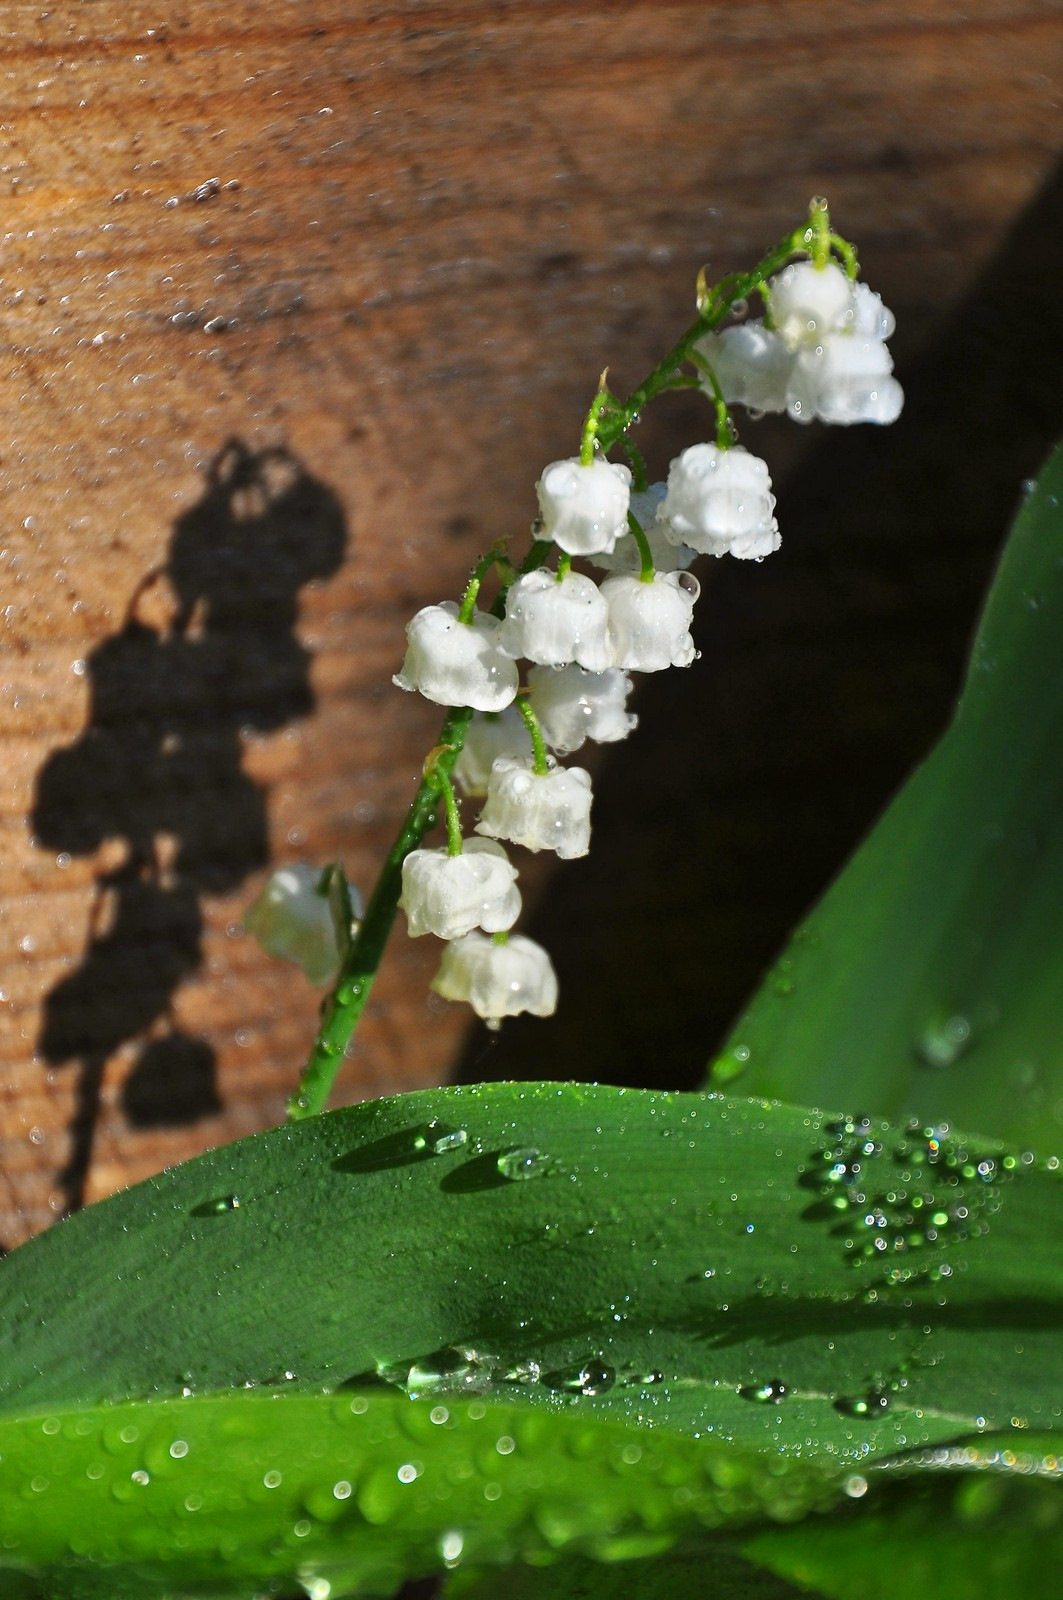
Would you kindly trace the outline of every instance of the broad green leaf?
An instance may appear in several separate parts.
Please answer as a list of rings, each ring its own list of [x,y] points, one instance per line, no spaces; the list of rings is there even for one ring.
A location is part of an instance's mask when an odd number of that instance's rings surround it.
[[[464,1562],[547,1562],[574,1549],[608,1562],[658,1552],[689,1530],[802,1514],[837,1497],[822,1467],[798,1461],[771,1464],[662,1430],[635,1438],[631,1430],[579,1416],[550,1414],[481,1398],[415,1403],[393,1388],[317,1395],[292,1390],[229,1393],[0,1419],[0,1593],[51,1600],[156,1600],[175,1595],[245,1600],[253,1593],[303,1587],[313,1600],[392,1592],[404,1578]]]
[[[950,1121],[1048,1151],[1063,1140],[1063,448],[1052,457],[1017,518],[979,627],[965,688],[952,726],[792,941],[736,1026],[714,1067],[714,1083],[795,1101],[866,1106],[886,1115]]]
[[[794,1528],[761,1531],[745,1544],[745,1554],[774,1572],[833,1600],[897,1600],[898,1595],[933,1596],[933,1600],[985,1600],[986,1596],[1012,1597],[1053,1593],[1063,1562],[1063,1483],[1028,1477],[1002,1478],[967,1473],[955,1481],[940,1477],[899,1483],[848,1514],[811,1519]]]
[[[213,1152],[73,1217],[0,1263],[0,1413],[242,1386],[388,1381],[421,1396],[487,1392],[521,1405],[658,1427],[774,1453],[825,1454],[844,1464],[1022,1422],[1043,1426],[1063,1385],[1060,1270],[1061,1172],[959,1138],[941,1140],[767,1103],[554,1084],[449,1089],[361,1105]]]
[[[730,1544],[715,1541],[636,1560],[604,1563],[582,1556],[568,1557],[545,1569],[532,1567],[510,1568],[502,1575],[495,1569],[459,1569],[449,1576],[444,1590],[445,1600],[497,1600],[502,1593],[506,1600],[696,1600],[704,1594],[715,1600],[818,1600],[806,1585],[798,1586],[743,1557]]]

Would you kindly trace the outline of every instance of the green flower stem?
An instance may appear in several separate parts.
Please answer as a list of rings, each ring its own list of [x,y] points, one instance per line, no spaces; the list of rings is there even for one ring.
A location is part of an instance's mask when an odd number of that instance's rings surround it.
[[[627,519],[630,530],[636,541],[641,558],[640,579],[643,583],[649,583],[653,581],[655,574],[655,568],[649,543],[646,535],[641,525],[633,513],[629,510]]]
[[[851,244],[839,235],[831,233],[829,237],[830,244],[838,253],[842,257],[847,275],[852,280],[856,279],[858,272],[857,252]]]
[[[826,200],[816,197],[810,203],[808,224],[804,233],[804,241],[809,249],[812,260],[817,268],[824,268],[830,257],[831,238],[829,212]]]
[[[583,430],[580,454],[580,465],[591,466],[595,457],[595,441],[598,435],[604,411],[608,406],[617,404],[605,385],[605,375],[604,371],[599,384],[599,389],[588,411]]]
[[[350,1040],[364,1010],[394,921],[401,885],[402,862],[436,822],[442,779],[448,783],[473,713],[466,706],[449,711],[441,731],[439,752],[421,783],[403,825],[387,857],[357,933],[346,954],[337,983],[324,1005],[320,1027],[299,1085],[288,1106],[289,1119],[300,1120],[323,1111]]]
[[[571,555],[566,552],[562,552],[558,561],[556,577],[560,584],[570,573],[572,560]]]
[[[493,567],[498,566],[502,568],[505,576],[510,570],[504,541],[500,540],[475,566],[467,584],[458,613],[458,620],[466,624],[471,624],[475,611],[476,602],[483,580]]]
[[[845,254],[844,243],[830,233],[829,213],[824,202],[817,199],[809,206],[809,220],[778,243],[748,274],[729,274],[712,290],[708,290],[703,273],[699,276],[699,316],[622,406],[611,403],[609,411],[598,418],[596,432],[600,449],[605,452],[621,441],[635,419],[652,399],[669,388],[687,386],[675,376],[682,365],[691,360],[695,344],[722,323],[736,302],[744,301],[761,289],[767,279],[782,269],[794,255],[813,255],[821,235],[829,252],[831,241]]]
[[[718,449],[725,450],[730,448],[734,442],[735,434],[727,405],[715,374],[709,362],[703,358],[697,350],[691,352],[691,359],[693,363],[703,375],[711,388],[717,420],[716,444]]]
[[[550,770],[548,754],[538,719],[527,697],[526,690],[518,694],[516,704],[528,730],[533,748],[533,771],[538,776],[546,776]]]
[[[459,807],[453,784],[447,774],[440,769],[438,757],[433,764],[434,776],[439,785],[444,803],[447,835],[447,855],[453,857],[461,854],[463,845]]]
[[[648,475],[645,460],[641,452],[635,444],[625,434],[619,441],[620,445],[628,456],[631,464],[633,479],[632,487],[635,492],[644,492],[648,487]]]

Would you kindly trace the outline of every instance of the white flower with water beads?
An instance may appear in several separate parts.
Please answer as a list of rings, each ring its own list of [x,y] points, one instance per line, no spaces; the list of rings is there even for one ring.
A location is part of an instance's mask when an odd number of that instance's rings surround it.
[[[709,364],[727,404],[742,404],[754,411],[765,413],[783,412],[786,408],[789,377],[793,362],[793,353],[780,333],[768,328],[762,320],[754,319],[729,327],[698,342],[695,349]]]
[[[626,711],[626,699],[632,688],[631,680],[621,671],[612,669],[599,673],[588,672],[578,666],[571,665],[561,668],[535,667],[529,672],[530,698],[546,743],[561,756],[579,749],[587,739],[600,743],[622,741],[637,725],[638,717]]]
[[[698,553],[684,544],[670,541],[666,524],[659,520],[660,508],[666,492],[665,483],[657,483],[642,491],[633,491],[631,498],[631,511],[643,530],[649,547],[654,569],[662,572],[688,568]],[[637,540],[630,530],[617,541],[612,554],[597,554],[592,559],[595,566],[609,572],[641,573],[642,557]]]
[[[629,506],[631,474],[626,466],[599,458],[584,466],[578,457],[552,463],[546,467],[536,487],[541,511],[543,536],[571,555],[591,556],[600,552],[611,552],[617,539],[627,531],[627,514]]]
[[[690,572],[655,573],[652,583],[643,583],[640,577],[622,574],[607,579],[601,587],[610,610],[610,632],[616,666],[621,669],[644,672],[660,671],[672,666],[687,666],[694,660],[696,652],[689,630],[694,605],[700,593],[699,582]]]
[[[336,977],[340,960],[336,926],[321,868],[295,863],[274,872],[262,891],[243,916],[244,927],[269,955],[288,959],[300,966],[313,984],[322,984]],[[363,910],[357,891],[349,887],[354,914],[359,917]]]
[[[840,332],[852,323],[854,311],[853,282],[837,262],[829,261],[820,266],[806,260],[790,264],[769,280],[767,288],[772,323],[792,350],[803,344],[820,342],[826,336]]]
[[[511,705],[498,714],[475,713],[467,729],[463,745],[452,770],[452,780],[470,797],[486,796],[488,782],[494,761],[500,757],[530,758],[534,752],[527,725],[516,706]]]
[[[478,833],[524,846],[532,851],[553,850],[561,859],[572,859],[588,854],[590,839],[591,778],[584,769],[554,767],[542,774],[535,772],[533,762],[501,758],[495,762],[489,782],[486,805],[475,829]]]
[[[457,603],[449,601],[420,610],[407,626],[408,647],[401,672],[391,680],[401,689],[421,692],[428,699],[445,706],[469,706],[482,711],[500,712],[514,700],[520,680],[514,661],[499,647],[500,620],[485,613],[475,613],[469,624],[459,620]]]
[[[852,315],[850,324],[854,332],[875,340],[883,341],[891,337],[896,328],[896,319],[891,310],[884,306],[881,297],[862,282],[857,282],[852,285],[853,296]]]
[[[450,855],[445,848],[415,850],[405,857],[402,869],[402,890],[398,903],[406,914],[411,938],[430,933],[446,941],[461,937],[479,927],[489,933],[505,931],[512,927],[519,914],[522,899],[516,885],[517,873],[500,845],[489,839],[466,839],[460,855]]]
[[[499,633],[499,645],[509,656],[548,666],[560,666],[575,662],[594,672],[603,671],[612,663],[608,637],[608,609],[597,586],[590,577],[570,572],[561,575],[542,567],[517,578],[506,594],[506,615]]]
[[[713,444],[700,444],[687,448],[670,466],[667,495],[661,510],[670,536],[683,541],[701,553],[719,556],[729,553],[743,559],[763,557],[778,548],[781,540],[773,513],[775,501],[766,464],[739,445],[723,451]]]
[[[822,344],[800,352],[795,360],[788,398],[788,412],[798,422],[809,422],[816,418],[825,422],[844,425],[865,422],[887,424],[897,420],[903,405],[903,389],[892,375],[892,360],[884,342],[854,333],[825,340]]]
[[[446,945],[439,972],[430,987],[445,999],[469,1003],[482,1019],[496,1026],[505,1017],[527,1012],[540,1017],[552,1015],[556,1011],[558,992],[557,978],[547,953],[541,946],[525,936],[513,934],[502,944],[476,931]]]

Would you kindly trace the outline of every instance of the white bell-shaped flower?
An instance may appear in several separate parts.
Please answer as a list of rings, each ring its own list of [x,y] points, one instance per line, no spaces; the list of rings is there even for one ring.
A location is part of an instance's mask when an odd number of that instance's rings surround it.
[[[843,268],[832,260],[819,267],[806,259],[789,265],[768,282],[768,302],[774,326],[792,350],[809,343],[819,343],[826,336],[841,330],[853,319],[853,285]]]
[[[273,873],[260,894],[243,915],[243,926],[269,955],[290,960],[300,966],[312,983],[324,984],[336,976],[340,960],[336,926],[322,869],[304,864],[294,864],[282,868]],[[355,916],[361,916],[362,906],[356,890],[349,888]]]
[[[488,782],[494,761],[504,756],[530,759],[533,753],[531,738],[527,726],[516,705],[511,705],[500,713],[475,713],[467,729],[463,745],[452,770],[452,779],[468,797],[486,796]]]
[[[621,671],[612,669],[599,673],[588,672],[578,666],[572,665],[560,668],[533,667],[528,674],[532,703],[546,743],[561,756],[579,749],[587,739],[601,743],[623,740],[637,725],[638,717],[626,711],[626,699],[632,688],[631,680]]]
[[[853,296],[852,315],[846,325],[855,333],[871,339],[885,340],[891,337],[896,328],[896,319],[891,310],[884,306],[881,297],[862,282],[855,282],[852,287]]]
[[[666,498],[661,509],[669,536],[680,539],[701,553],[719,556],[729,553],[743,559],[759,559],[777,549],[781,541],[773,514],[775,501],[766,464],[739,445],[723,451],[713,444],[698,444],[687,449],[671,463]]]
[[[841,425],[865,422],[887,424],[897,420],[903,405],[903,392],[900,385],[892,376],[892,360],[884,342],[854,333],[824,340],[821,344],[799,352],[792,372],[788,408],[790,416],[799,422],[810,422],[814,419]]]
[[[651,583],[643,583],[639,577],[621,574],[608,579],[601,586],[610,610],[610,630],[616,666],[621,669],[648,672],[663,670],[670,666],[687,666],[694,660],[696,652],[689,630],[694,604],[700,592],[700,585],[691,573],[657,573]]]
[[[592,556],[600,552],[611,552],[617,539],[627,531],[627,513],[629,505],[631,473],[626,466],[599,457],[584,467],[576,457],[552,463],[546,467],[537,485],[544,536],[571,555]]]
[[[471,839],[464,841],[461,854],[451,857],[445,848],[416,850],[407,855],[402,865],[402,889],[398,904],[406,913],[411,938],[429,933],[446,940],[460,938],[479,927],[489,933],[511,929],[519,914],[522,899],[516,885],[517,873],[500,845],[489,839]]]
[[[571,859],[588,854],[590,839],[591,778],[584,769],[553,767],[544,774],[535,773],[532,762],[501,758],[495,762],[489,782],[486,804],[475,829],[478,833],[512,842],[535,852],[552,849],[561,859]]]
[[[787,387],[793,355],[781,332],[767,328],[763,320],[753,319],[702,339],[695,348],[710,365],[727,404],[742,404],[752,410],[764,413],[782,412],[786,409]],[[712,396],[711,386],[706,382],[701,387]]]
[[[576,662],[591,671],[603,671],[611,662],[608,635],[608,610],[596,584],[590,577],[570,572],[563,576],[541,567],[517,579],[507,591],[505,617],[499,635],[500,647],[511,656],[551,667]]]
[[[660,508],[666,494],[666,484],[657,483],[642,491],[632,491],[631,510],[645,533],[655,571],[673,571],[688,568],[697,553],[677,539],[673,542],[669,537],[667,527],[660,519]],[[641,573],[642,554],[634,536],[630,530],[617,540],[612,553],[595,555],[592,559],[595,566],[610,572]]]
[[[446,999],[469,1003],[482,1019],[495,1026],[505,1017],[527,1012],[537,1016],[550,1016],[556,1010],[558,994],[557,978],[547,953],[541,946],[523,935],[512,934],[505,943],[498,943],[481,933],[472,932],[446,945],[440,969],[431,986],[434,991]]]
[[[514,700],[520,680],[514,661],[499,647],[500,620],[486,613],[475,613],[470,624],[459,621],[457,603],[449,601],[420,610],[407,626],[408,647],[401,672],[392,681],[402,689],[421,692],[428,699],[444,706],[469,706],[482,711],[501,711]]]

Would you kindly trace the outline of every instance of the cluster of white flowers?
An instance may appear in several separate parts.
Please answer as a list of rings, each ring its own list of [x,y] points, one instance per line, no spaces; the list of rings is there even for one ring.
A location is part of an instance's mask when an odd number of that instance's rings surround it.
[[[877,294],[854,280],[833,260],[818,266],[807,260],[790,265],[767,282],[768,318],[749,320],[699,341],[698,352],[710,366],[725,400],[761,412],[785,412],[804,424],[816,419],[832,424],[891,423],[898,417],[904,400],[900,384],[891,376],[893,363],[885,342],[894,330],[895,319]]]
[[[674,466],[669,482],[632,494],[630,470],[598,457],[586,465],[577,458],[549,464],[537,484],[542,535],[565,553],[606,569],[602,582],[568,568],[539,567],[518,576],[506,590],[504,617],[447,603],[423,608],[408,625],[406,657],[393,682],[443,705],[475,709],[452,777],[465,794],[485,801],[472,839],[460,851],[415,849],[404,861],[401,901],[412,934],[431,932],[449,943],[434,987],[441,995],[468,1000],[489,1023],[522,1010],[545,1015],[556,1006],[557,980],[545,951],[526,938],[508,935],[520,907],[515,874],[497,840],[570,859],[586,855],[590,844],[591,778],[586,770],[557,763],[588,741],[606,743],[626,738],[638,721],[627,709],[633,674],[689,665],[697,655],[689,629],[700,585],[685,569],[698,551],[758,554],[773,546],[745,513],[741,492],[697,498],[678,485],[699,470],[689,451]],[[517,708],[518,662],[529,663],[524,694],[550,755],[537,761],[526,719]],[[642,554],[628,514],[645,530],[655,570],[643,574]],[[770,513],[767,472],[761,462],[756,492]]]
[[[408,623],[406,656],[394,684],[443,706],[471,710],[450,778],[436,751],[433,783],[447,806],[447,846],[414,849],[404,858],[400,900],[411,936],[433,935],[447,944],[434,989],[446,998],[466,1001],[492,1026],[521,1011],[547,1016],[557,1005],[557,980],[545,950],[512,930],[522,902],[504,843],[573,859],[589,852],[592,778],[584,768],[558,765],[585,743],[623,740],[638,722],[627,708],[634,673],[688,666],[697,655],[689,628],[701,585],[687,570],[697,555],[760,561],[781,545],[767,464],[734,442],[729,407],[737,403],[759,412],[787,412],[799,422],[892,422],[904,402],[886,345],[895,321],[878,296],[833,261],[801,260],[766,278],[766,268],[752,276],[767,314],[675,346],[675,370],[662,363],[636,397],[652,397],[685,359],[692,359],[716,408],[716,443],[696,443],[671,462],[667,482],[632,489],[632,471],[595,452],[604,417],[613,443],[631,422],[635,399],[622,409],[603,385],[588,416],[581,455],[547,465],[537,484],[540,518],[535,533],[561,553],[556,570],[544,564],[515,574],[501,553],[484,558],[462,602],[426,606]],[[247,919],[269,949],[292,955],[321,979],[336,971],[338,945],[326,882],[297,867],[278,874]],[[504,573],[504,603],[495,614],[475,606],[481,581],[496,561]],[[483,803],[473,838],[463,838],[453,785]],[[823,203],[813,202],[805,242],[829,227]],[[827,233],[830,247],[852,261],[851,247]],[[599,571],[572,571],[572,558]]]

